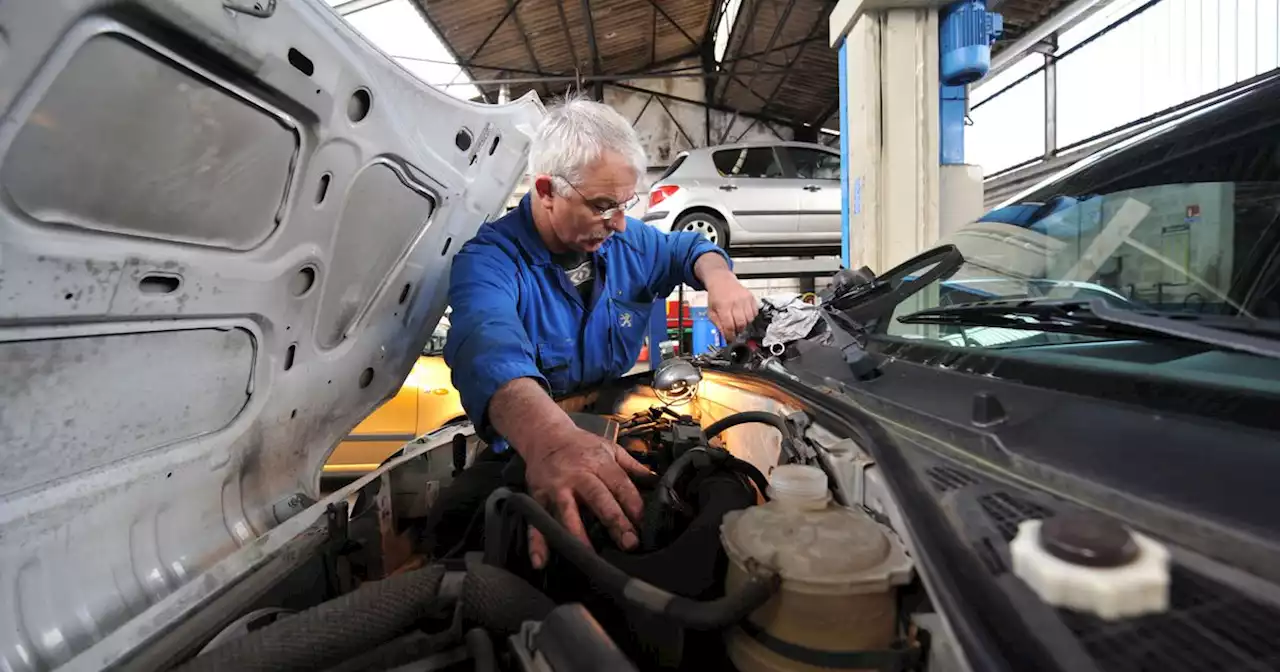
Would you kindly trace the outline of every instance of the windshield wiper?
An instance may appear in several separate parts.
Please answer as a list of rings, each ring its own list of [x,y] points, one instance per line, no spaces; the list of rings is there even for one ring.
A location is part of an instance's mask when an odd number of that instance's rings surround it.
[[[1253,320],[1224,316],[1189,314],[1169,314],[1112,307],[1100,300],[1085,301],[1040,299],[1036,300],[1001,300],[958,304],[919,311],[897,318],[902,323],[953,326],[979,326],[1067,333],[1112,338],[1166,336],[1256,355],[1280,359],[1280,327]]]

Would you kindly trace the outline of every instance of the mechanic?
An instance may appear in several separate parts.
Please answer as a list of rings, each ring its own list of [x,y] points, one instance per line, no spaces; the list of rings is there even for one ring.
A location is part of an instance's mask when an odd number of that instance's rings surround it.
[[[506,442],[525,460],[529,493],[584,542],[588,541],[577,505],[586,504],[622,549],[635,548],[643,501],[627,474],[641,476],[650,473],[617,445],[578,427],[551,397],[624,376],[636,363],[655,301],[662,301],[680,283],[708,291],[708,316],[729,340],[746,327],[758,312],[757,300],[735,277],[727,254],[695,232],[665,233],[624,215],[638,200],[636,188],[647,167],[647,157],[631,124],[607,105],[571,97],[548,111],[533,139],[529,161],[531,188],[515,209],[484,227],[460,249],[452,263],[449,293],[452,317],[444,355],[464,407],[480,436],[502,451]],[[530,530],[530,561],[540,569],[549,555],[544,538]]]

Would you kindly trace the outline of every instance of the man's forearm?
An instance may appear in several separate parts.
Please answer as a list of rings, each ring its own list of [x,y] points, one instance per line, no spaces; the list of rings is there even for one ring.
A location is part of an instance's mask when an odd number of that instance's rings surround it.
[[[488,408],[490,421],[499,434],[507,439],[520,455],[528,461],[531,457],[530,452],[537,450],[538,438],[545,438],[574,428],[574,423],[546,392],[536,380],[529,378],[519,378],[507,382],[491,397]]]
[[[697,258],[694,264],[694,274],[698,281],[709,290],[715,285],[727,280],[732,280],[736,282],[736,277],[724,259],[718,254],[709,252],[703,254]]]

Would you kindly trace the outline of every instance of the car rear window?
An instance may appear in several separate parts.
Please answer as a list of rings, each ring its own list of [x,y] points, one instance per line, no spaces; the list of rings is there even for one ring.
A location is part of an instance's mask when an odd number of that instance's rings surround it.
[[[660,182],[665,180],[675,172],[687,158],[687,154],[679,154],[666,170],[655,182]]]
[[[711,158],[720,175],[728,177],[782,177],[782,168],[773,149],[766,147],[758,147],[716,151]]]

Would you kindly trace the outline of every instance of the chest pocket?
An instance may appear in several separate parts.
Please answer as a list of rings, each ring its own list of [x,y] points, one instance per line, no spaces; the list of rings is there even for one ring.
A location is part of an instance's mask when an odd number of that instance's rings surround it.
[[[610,321],[611,375],[622,376],[635,365],[646,334],[649,320],[653,306],[653,302],[626,301],[612,297],[607,300]]]
[[[576,387],[577,375],[574,369],[574,342],[546,342],[537,344],[537,366],[550,385],[552,396],[565,394],[571,391]]]

